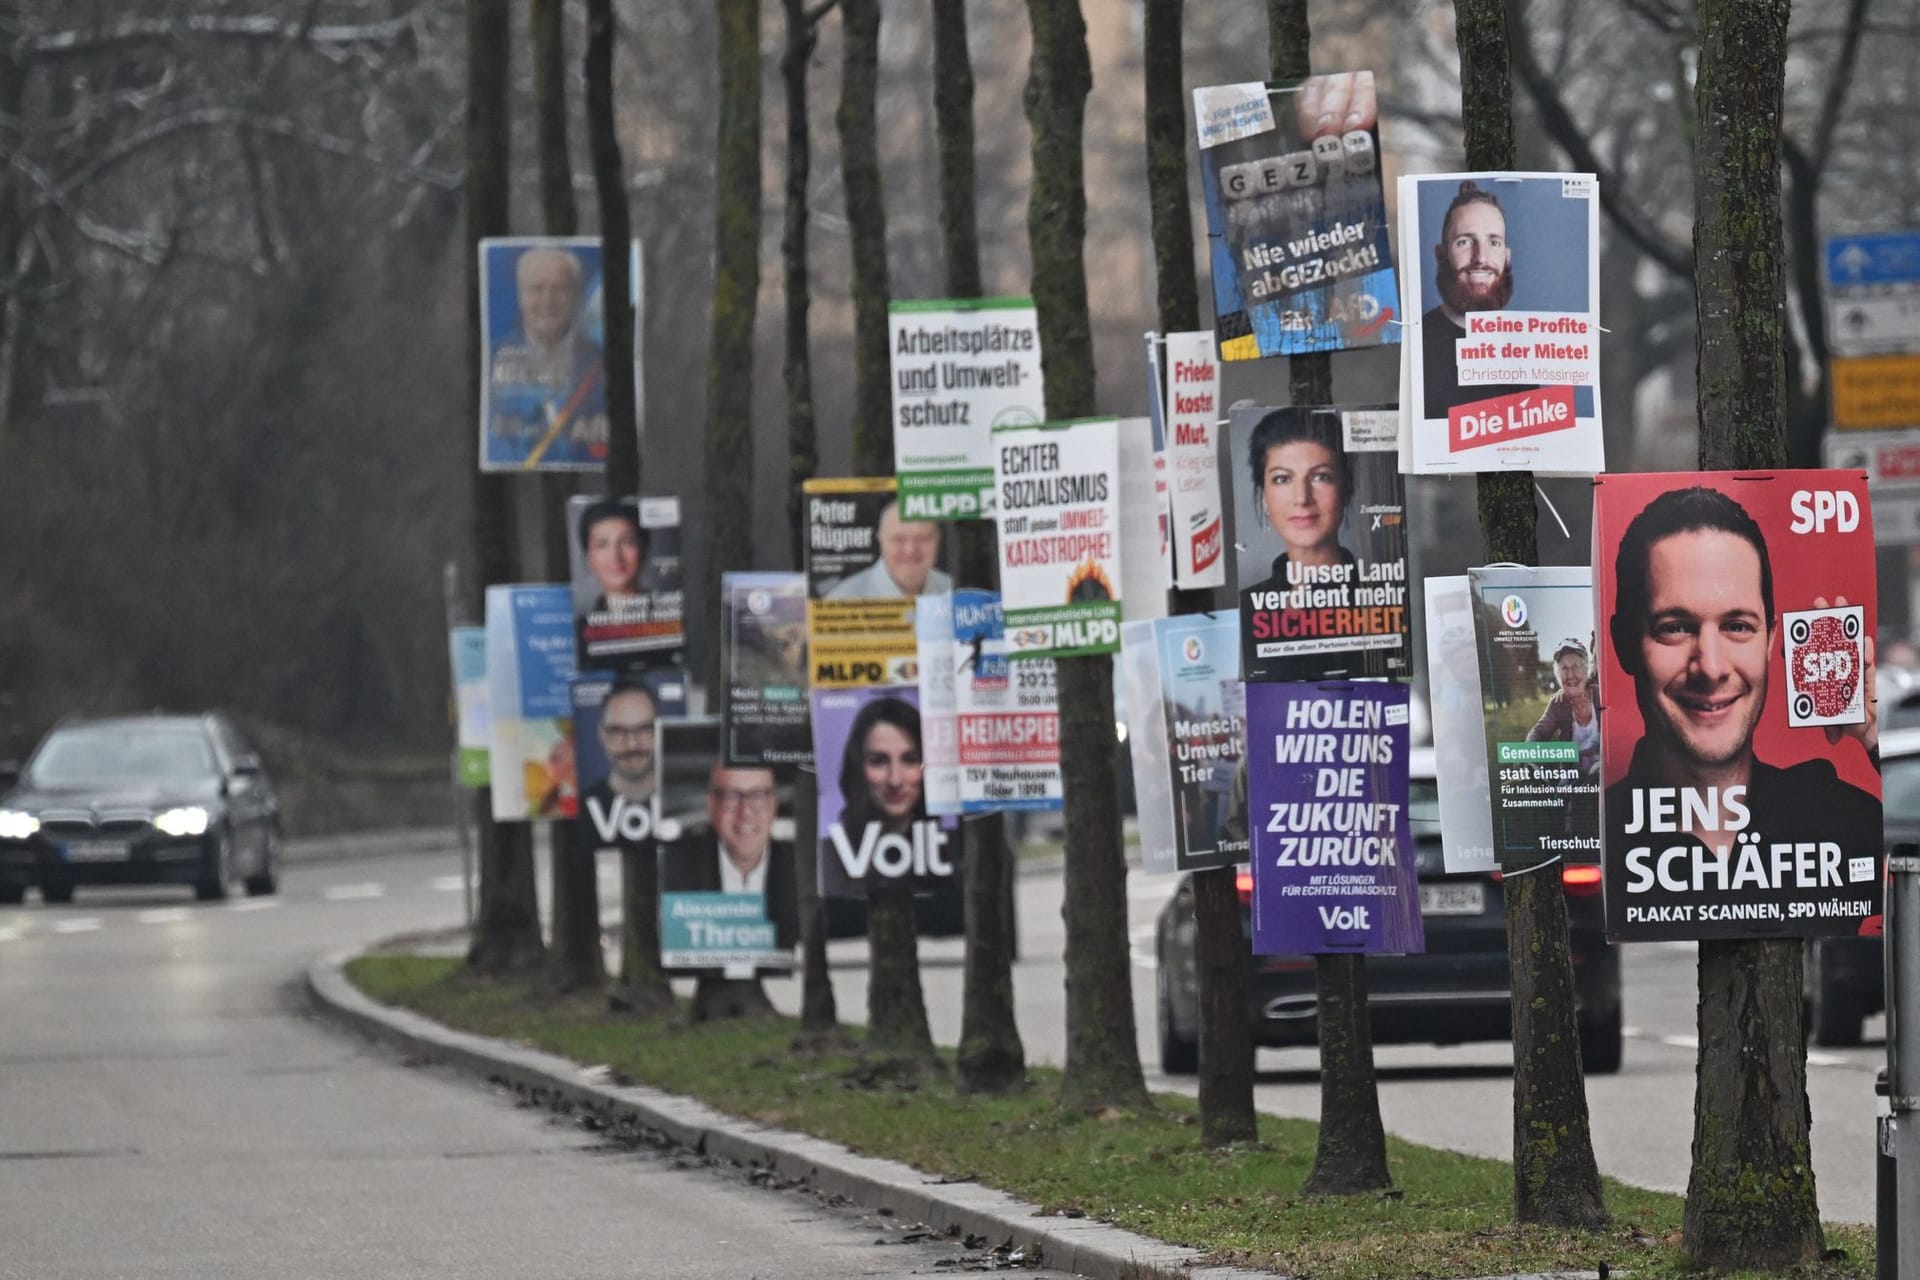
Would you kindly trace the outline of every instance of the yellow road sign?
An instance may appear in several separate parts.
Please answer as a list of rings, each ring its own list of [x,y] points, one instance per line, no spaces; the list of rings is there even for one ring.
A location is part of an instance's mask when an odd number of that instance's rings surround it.
[[[1882,429],[1920,425],[1920,355],[1888,355],[1832,359],[1831,370],[1833,422],[1836,427],[1850,429]]]

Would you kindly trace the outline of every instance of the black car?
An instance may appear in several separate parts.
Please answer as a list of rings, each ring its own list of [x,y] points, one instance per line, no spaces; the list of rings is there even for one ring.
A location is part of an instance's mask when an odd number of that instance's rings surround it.
[[[1834,936],[1808,940],[1803,971],[1808,1037],[1814,1044],[1830,1047],[1854,1046],[1861,1042],[1864,1020],[1885,1006],[1884,949],[1881,937]],[[1920,842],[1920,728],[1883,728],[1879,744],[1886,846]]]
[[[1444,869],[1431,748],[1412,752],[1409,815],[1414,840],[1426,946],[1424,955],[1368,956],[1367,979],[1372,1035],[1377,1042],[1450,1044],[1511,1038],[1506,917],[1498,873],[1449,873]],[[1596,866],[1559,866],[1567,896],[1582,1064],[1587,1075],[1617,1072],[1622,1062],[1623,1038],[1620,957],[1604,935],[1600,869]],[[1198,995],[1191,877],[1183,877],[1159,916],[1156,931],[1156,1007],[1161,1066],[1167,1074],[1193,1073],[1198,1067]],[[1315,962],[1311,955],[1252,955],[1251,874],[1243,867],[1238,872],[1243,929],[1249,944],[1249,1016],[1257,1046],[1281,1047],[1317,1044]]]
[[[77,885],[189,884],[201,900],[224,899],[237,882],[256,896],[276,891],[280,865],[279,804],[261,761],[223,716],[209,715],[164,715],[64,721],[47,734],[22,769],[0,764],[0,903],[20,903],[31,884],[49,904],[70,901]]]

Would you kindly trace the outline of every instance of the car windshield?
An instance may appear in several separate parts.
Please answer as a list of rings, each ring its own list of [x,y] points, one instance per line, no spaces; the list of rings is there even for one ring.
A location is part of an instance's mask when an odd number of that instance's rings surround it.
[[[26,775],[34,785],[48,787],[84,785],[108,781],[178,781],[207,776],[217,772],[214,757],[204,732],[196,726],[117,726],[81,726],[55,731],[32,760]]]
[[[1408,818],[1414,826],[1416,835],[1438,834],[1440,818],[1437,785],[1433,779],[1423,778],[1412,778],[1409,783],[1408,800]]]
[[[1899,823],[1920,823],[1920,755],[1910,755],[1883,760],[1882,787],[1885,816],[1888,821]]]

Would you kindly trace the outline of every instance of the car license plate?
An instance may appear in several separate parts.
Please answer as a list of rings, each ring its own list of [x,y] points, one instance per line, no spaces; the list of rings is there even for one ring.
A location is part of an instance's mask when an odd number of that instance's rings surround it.
[[[1422,915],[1447,916],[1480,915],[1485,910],[1484,887],[1478,883],[1453,883],[1425,884],[1420,886],[1420,904]]]
[[[113,840],[77,840],[66,844],[66,853],[69,860],[76,862],[101,862],[124,861],[129,857],[130,847],[129,842]]]

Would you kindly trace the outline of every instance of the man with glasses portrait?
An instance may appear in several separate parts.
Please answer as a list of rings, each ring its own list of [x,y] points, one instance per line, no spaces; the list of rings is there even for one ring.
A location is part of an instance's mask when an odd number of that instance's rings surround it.
[[[707,796],[708,821],[669,847],[663,858],[661,888],[663,893],[701,892],[758,893],[763,897],[766,918],[775,925],[775,948],[789,959],[798,938],[798,906],[791,845],[773,840],[773,827],[780,803],[774,775],[768,768],[734,768],[716,760],[709,773]]]

